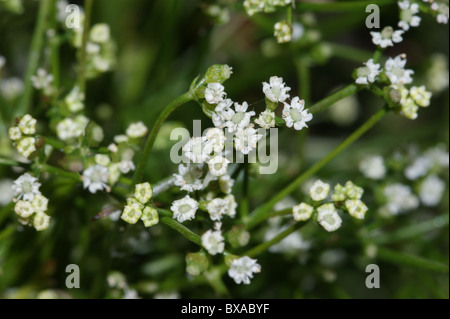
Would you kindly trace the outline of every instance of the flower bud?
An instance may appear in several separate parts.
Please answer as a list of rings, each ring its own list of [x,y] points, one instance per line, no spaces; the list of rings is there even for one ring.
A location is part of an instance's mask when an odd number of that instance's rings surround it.
[[[243,225],[234,225],[231,230],[227,232],[225,236],[226,236],[227,240],[231,245],[233,248],[237,248],[242,247],[247,245],[250,239],[250,232],[246,231]]]
[[[205,253],[203,252],[199,252],[197,253],[190,253],[186,255],[186,271],[189,275],[193,276],[197,276],[199,275],[206,270],[209,266],[209,261]]]
[[[225,64],[223,65],[219,64],[215,64],[208,69],[205,75],[205,82],[208,83],[223,83],[230,78],[230,77],[232,73],[232,68]]]

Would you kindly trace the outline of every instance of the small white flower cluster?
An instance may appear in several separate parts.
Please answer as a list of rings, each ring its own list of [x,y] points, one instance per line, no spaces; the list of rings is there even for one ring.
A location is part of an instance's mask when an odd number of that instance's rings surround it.
[[[27,114],[22,117],[16,120],[17,124],[9,129],[9,138],[13,141],[13,145],[21,156],[28,158],[37,150],[36,145],[37,140],[35,136],[36,132],[36,125],[37,121],[31,115]]]
[[[79,87],[75,86],[65,98],[64,101],[67,108],[71,113],[76,113],[83,110],[84,108],[84,101],[85,97],[84,93],[81,92]]]
[[[417,14],[419,13],[419,5],[416,3],[412,3],[408,0],[398,1],[398,5],[400,9],[400,21],[398,24],[399,27],[406,31],[407,31],[411,28],[409,27],[417,27],[420,25],[421,19]]]
[[[372,42],[382,48],[388,48],[386,47],[394,46],[394,43],[399,43],[403,41],[403,37],[402,36],[404,32],[403,30],[395,30],[390,26],[386,26],[388,27],[383,28],[381,32],[371,31],[370,33],[372,36]]]
[[[68,117],[61,120],[56,126],[56,132],[60,140],[65,141],[72,141],[83,136],[85,134],[85,130],[89,122],[89,120],[86,116],[82,115],[77,115],[73,117]]]
[[[238,284],[242,284],[249,285],[254,273],[258,273],[261,272],[261,266],[258,264],[256,259],[253,259],[247,256],[242,256],[244,257],[234,259],[231,263],[230,267],[228,271],[228,275]]]
[[[317,210],[317,220],[324,229],[330,232],[334,231],[340,228],[342,224],[342,220],[338,213],[338,207],[344,209],[353,217],[357,219],[364,219],[365,215],[368,210],[367,206],[361,200],[364,190],[349,181],[344,186],[337,184],[334,189],[334,192],[331,196],[332,203],[323,203],[316,208],[306,203],[301,203],[298,205],[293,207],[293,218],[297,221],[305,221],[311,218],[315,210]],[[330,189],[330,185],[319,180],[316,180],[310,188],[310,195],[313,201],[317,203],[326,200],[329,195]],[[344,203],[344,207],[342,207],[342,203]]]
[[[386,175],[386,168],[383,157],[379,155],[367,155],[359,164],[359,169],[365,177],[371,179],[375,180],[379,180],[383,179]]]
[[[3,78],[0,82],[0,92],[6,101],[12,101],[19,97],[22,93],[24,89],[24,85],[22,80],[19,78],[15,77],[11,77],[9,78]]]
[[[289,22],[284,20],[284,21],[277,22],[274,26],[274,35],[277,40],[278,43],[286,43],[291,41],[292,39],[292,35],[293,29],[290,23]]]
[[[39,68],[37,71],[36,75],[31,76],[31,80],[33,85],[35,89],[42,91],[44,95],[48,96],[52,95],[55,90],[55,89],[52,85],[52,83],[54,79],[53,75],[49,74],[48,73],[45,69]]]
[[[50,218],[46,213],[48,206],[48,199],[42,195],[39,189],[41,185],[36,178],[27,173],[25,173],[13,182],[12,188],[15,196],[14,200],[16,203],[14,209],[15,213],[19,216],[19,222],[23,225],[33,226],[38,232],[49,228]]]
[[[275,11],[277,6],[284,6],[288,5],[292,3],[292,0],[245,0],[243,5],[248,15],[251,16],[259,12],[266,12],[266,13]]]
[[[146,227],[151,227],[159,223],[159,216],[157,210],[151,206],[147,205],[152,197],[153,193],[151,186],[148,182],[144,183],[135,185],[135,191],[134,196],[127,198],[127,205],[125,206],[121,216],[121,219],[130,224],[136,224],[140,218],[143,222]]]
[[[413,193],[410,187],[406,185],[399,183],[392,183],[387,185],[383,189],[383,194],[385,197],[386,204],[380,208],[380,212],[385,215],[388,214],[396,215],[415,209],[419,206],[419,199]]]
[[[422,1],[431,3],[431,9],[433,14],[436,15],[436,19],[438,23],[443,24],[448,24],[449,16],[449,8],[448,3],[449,2],[445,3],[441,1],[434,1],[424,0]]]
[[[121,272],[117,271],[113,271],[109,272],[106,279],[108,284],[109,288],[113,289],[113,293],[117,293],[120,297],[121,294],[123,300],[124,299],[139,299],[139,296],[137,291],[133,289],[130,288],[125,277]]]

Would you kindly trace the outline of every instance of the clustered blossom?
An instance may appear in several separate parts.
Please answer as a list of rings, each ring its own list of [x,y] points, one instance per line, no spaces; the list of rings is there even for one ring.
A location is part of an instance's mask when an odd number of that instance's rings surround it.
[[[135,185],[135,191],[134,196],[127,198],[127,205],[125,206],[121,216],[121,219],[130,224],[135,224],[141,219],[145,227],[151,227],[159,223],[159,216],[157,210],[148,204],[153,195],[153,191],[151,185],[147,182],[139,184]]]
[[[367,156],[360,162],[359,167],[360,171],[362,172],[364,176],[370,179],[376,180],[380,180],[384,178],[386,174],[386,168],[384,162],[383,157],[378,155],[373,155],[375,156]]]
[[[286,85],[283,81],[283,78],[275,76],[273,76],[272,78],[271,76],[269,83],[265,82],[263,82],[263,91],[266,96],[267,99],[273,102],[285,102],[290,96],[288,92],[292,89]]]
[[[313,116],[307,109],[304,109],[305,104],[304,100],[300,100],[299,97],[294,97],[289,104],[284,102],[284,107],[282,115],[287,127],[294,127],[295,130],[301,130],[306,127],[307,129],[308,125],[306,123],[312,120]]]
[[[277,6],[284,6],[288,5],[292,3],[292,0],[245,0],[243,5],[248,15],[251,16],[259,12],[273,12]]]
[[[277,40],[278,43],[286,43],[291,41],[292,37],[292,26],[286,21],[280,21],[282,22],[277,22],[274,26],[274,35]]]
[[[187,220],[191,220],[195,218],[195,214],[199,206],[198,202],[194,199],[193,199],[188,195],[185,196],[185,197],[179,200],[174,201],[172,204],[171,209],[173,213],[173,218],[179,220],[177,221],[181,223]]]
[[[78,115],[73,118],[68,117],[59,122],[56,127],[56,131],[59,139],[66,141],[72,140],[80,137],[85,134],[85,130],[89,122],[89,119],[83,115]]]
[[[18,120],[17,125],[10,128],[9,131],[9,136],[13,143],[13,144],[20,155],[26,158],[30,158],[31,155],[37,151],[36,144],[37,141],[35,136],[36,132],[36,127],[37,121],[31,115],[27,114]]]
[[[372,42],[382,48],[386,48],[392,46],[394,46],[394,43],[399,43],[403,41],[402,34],[403,36],[404,31],[402,30],[395,30],[391,27],[389,26],[384,28],[381,32],[379,32],[373,31],[369,33],[372,35]]]
[[[398,5],[401,10],[400,15],[400,20],[401,20],[398,24],[399,27],[406,31],[408,31],[410,27],[417,27],[420,25],[421,19],[418,15],[415,14],[419,13],[419,5],[416,3],[412,3],[411,4],[409,0],[398,1]]]
[[[212,231],[213,230],[209,230],[203,234],[201,238],[202,244],[203,247],[207,250],[209,254],[214,255],[218,254],[223,253],[225,245],[224,241],[224,237],[222,235],[220,230]]]
[[[381,208],[381,211],[389,213],[393,215],[397,215],[414,209],[419,206],[419,200],[413,193],[409,186],[398,183],[393,183],[385,186],[383,190],[383,194],[386,200],[386,204]]]
[[[12,187],[14,195],[14,200],[16,203],[14,209],[15,213],[19,216],[19,222],[23,225],[33,226],[38,232],[49,228],[50,218],[46,213],[48,209],[48,199],[42,195],[39,189],[41,185],[36,178],[27,173],[25,173],[16,180],[13,183]]]
[[[364,63],[366,67],[361,67],[356,70],[356,77],[357,77],[355,82],[358,84],[362,84],[367,85],[367,84],[375,82],[375,81],[377,77],[380,73],[380,64],[375,64],[373,60],[374,59],[369,59],[368,61]]]
[[[111,188],[108,186],[109,176],[109,171],[107,167],[99,164],[95,164],[90,166],[83,171],[82,179],[84,188],[90,190],[88,191],[94,194],[98,191],[105,190],[109,192]]]
[[[53,89],[52,85],[53,79],[54,81],[53,75],[46,73],[48,72],[44,69],[40,68],[39,70],[38,68],[36,75],[33,75],[31,78],[32,83],[35,88],[35,89],[43,91],[45,95],[49,95],[52,93]]]
[[[261,270],[261,266],[258,264],[256,259],[253,259],[247,256],[242,257],[233,260],[230,267],[228,271],[228,275],[238,284],[242,283],[247,285],[250,284],[250,279],[252,279],[254,273],[259,273]]]
[[[442,146],[437,146],[427,150],[422,154],[415,158],[410,165],[408,165],[404,171],[404,175],[410,180],[417,180],[417,179],[425,176],[430,173],[444,169],[448,169],[449,165],[449,153]]]

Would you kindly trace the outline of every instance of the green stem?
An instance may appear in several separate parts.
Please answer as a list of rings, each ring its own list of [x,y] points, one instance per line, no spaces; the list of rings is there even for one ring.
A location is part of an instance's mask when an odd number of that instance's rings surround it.
[[[90,25],[91,16],[92,12],[93,0],[86,0],[84,8],[85,12],[85,15],[83,29],[82,41],[80,49],[79,58],[78,85],[81,93],[85,93],[86,89],[86,48],[88,40]]]
[[[322,100],[316,103],[309,108],[309,111],[313,114],[319,113],[320,112],[324,110],[338,101],[350,96],[356,93],[362,89],[363,88],[355,84],[350,84]]]
[[[310,73],[310,67],[306,57],[305,56],[301,56],[294,61],[297,71],[297,76],[299,83],[299,93],[302,99],[305,100],[305,103],[307,106],[310,102],[311,98],[311,88],[310,84],[311,80]]]
[[[136,185],[138,183],[143,180],[144,171],[148,161],[154,143],[156,139],[158,133],[162,125],[172,112],[174,112],[177,108],[186,103],[193,100],[193,95],[190,90],[177,98],[166,106],[156,121],[149,136],[146,141],[144,149],[137,167],[133,177],[132,186]]]
[[[38,167],[41,172],[45,172],[53,174],[59,176],[63,177],[79,182],[81,181],[81,177],[78,173],[70,172],[64,170],[50,165],[44,164],[40,164],[42,165],[38,165]]]
[[[385,233],[372,237],[367,238],[377,244],[384,244],[396,242],[406,240],[423,235],[432,231],[445,227],[449,226],[449,215],[447,212],[446,214],[438,216],[426,221],[420,223],[414,224],[401,228],[395,232]],[[379,233],[379,230],[375,231]]]
[[[248,169],[249,171],[248,162],[242,165],[244,165],[244,176],[242,192],[242,198],[240,204],[240,209],[241,217],[242,221],[246,221],[248,217],[249,205],[248,193],[249,187],[249,174]]]
[[[301,12],[302,11],[327,12],[340,12],[344,11],[351,12],[351,11],[360,12],[365,9],[367,5],[371,4],[375,4],[380,6],[385,5],[396,3],[396,1],[392,0],[366,0],[364,1],[343,1],[335,2],[317,3],[316,1],[312,2],[296,2],[296,9]]]
[[[293,213],[293,209],[291,206],[290,208],[282,209],[284,210],[273,211],[263,216],[259,223],[264,221],[273,217],[290,215]],[[251,226],[253,227],[247,227],[247,230],[250,230],[256,226],[256,224],[254,225]]]
[[[56,34],[57,26],[58,23],[57,19],[56,8],[56,4],[57,0],[51,0],[51,19],[50,28],[55,30],[55,35],[49,40],[51,51],[51,70],[53,77],[53,83],[54,87],[59,88],[60,78],[60,64],[59,49],[60,43],[59,39]]]
[[[22,167],[27,166],[27,164],[18,162],[10,159],[4,158],[0,158],[0,165],[11,166],[15,166]]]
[[[344,59],[357,62],[357,63],[361,63],[365,62],[370,59],[373,58],[373,53],[369,51],[357,48],[351,46],[334,43],[324,43],[331,48],[333,55],[333,56]]]
[[[346,149],[376,124],[387,113],[387,109],[383,108],[374,115],[361,126],[336,148],[325,157],[310,168],[277,194],[271,198],[268,202],[254,211],[247,226],[251,228],[265,219],[267,215],[275,204],[298,188],[299,185],[314,175],[344,150]]]
[[[293,21],[293,16],[292,7],[293,6],[289,5],[287,7],[287,21],[292,27]]]
[[[160,221],[178,232],[186,238],[196,244],[200,246],[201,246],[201,237],[193,232],[189,229],[180,223],[169,217],[163,216],[165,217],[160,218]]]
[[[449,266],[440,262],[430,260],[417,256],[384,248],[378,248],[377,253],[377,257],[382,260],[393,263],[398,265],[402,265],[411,266],[417,268],[428,270],[445,274],[449,274]]]
[[[230,298],[230,294],[228,290],[221,277],[222,272],[220,268],[213,268],[213,269],[205,273],[204,272],[204,276],[210,285],[221,298]]]
[[[282,232],[278,235],[274,237],[274,238],[255,247],[251,249],[243,254],[241,255],[252,257],[254,257],[262,253],[268,249],[272,246],[278,243],[291,234],[306,224],[306,222],[298,222]]]
[[[25,84],[24,92],[16,110],[14,113],[14,116],[22,115],[28,112],[31,102],[33,94],[33,88],[32,84],[31,77],[35,74],[38,67],[42,49],[44,44],[45,37],[45,33],[47,26],[47,21],[50,10],[50,0],[41,0],[40,2],[37,21],[34,33],[32,39],[31,46],[28,58],[28,64],[26,69],[24,82]]]

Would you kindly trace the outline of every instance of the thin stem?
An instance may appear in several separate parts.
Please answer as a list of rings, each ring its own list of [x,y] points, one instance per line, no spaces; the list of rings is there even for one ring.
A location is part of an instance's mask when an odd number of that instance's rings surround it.
[[[251,228],[260,223],[270,211],[275,204],[298,188],[299,185],[322,169],[327,164],[344,150],[346,149],[377,123],[387,113],[387,109],[383,108],[374,115],[361,126],[329,154],[298,177],[286,187],[273,197],[265,204],[254,211],[247,226]]]
[[[90,22],[92,13],[93,0],[86,0],[84,8],[85,12],[82,41],[80,49],[79,58],[78,85],[80,89],[80,92],[85,93],[86,87],[86,47],[87,45],[90,26]]]
[[[144,149],[134,174],[133,179],[131,186],[133,186],[142,181],[144,173],[145,168],[148,162],[149,157],[151,153],[152,148],[155,141],[158,133],[161,127],[164,122],[170,115],[173,112],[179,107],[184,104],[192,100],[193,98],[191,91],[189,91],[180,96],[166,106],[156,121],[149,136],[146,141]]]
[[[324,12],[340,12],[345,11],[349,12],[354,11],[360,12],[366,8],[370,4],[375,4],[380,6],[385,5],[396,3],[396,1],[392,0],[379,0],[357,1],[345,1],[335,2],[317,3],[316,1],[312,2],[300,2],[297,0],[296,7],[299,12],[305,11]]]
[[[51,37],[49,42],[51,50],[51,70],[53,77],[53,85],[57,88],[59,87],[60,79],[60,64],[59,49],[60,43],[59,39],[56,35],[56,31],[55,30],[55,34]],[[57,22],[56,5],[57,0],[51,0],[51,18],[50,29],[56,30],[58,21]]]
[[[23,167],[28,165],[28,164],[17,162],[17,161],[5,158],[0,158],[0,165],[11,166],[16,166]]]
[[[64,170],[50,165],[45,164],[37,165],[41,172],[46,172],[59,176],[63,177],[79,182],[81,181],[81,177],[78,173],[70,172]]]
[[[402,265],[411,266],[417,268],[428,270],[445,274],[449,274],[449,266],[440,262],[435,261],[426,259],[421,257],[410,254],[405,253],[391,250],[386,248],[378,248],[377,253],[377,257],[382,260],[393,263],[398,265]]]
[[[164,217],[160,218],[160,221],[178,232],[186,238],[196,244],[200,246],[201,246],[201,237],[193,232],[189,229],[183,225],[176,221],[170,217]]]
[[[306,57],[302,56],[300,57],[294,61],[297,71],[297,76],[299,83],[299,93],[302,99],[305,100],[305,104],[307,105],[310,103],[311,97],[311,89],[310,82],[311,84],[310,67]]]
[[[293,213],[293,209],[291,206],[290,208],[282,209],[284,210],[273,211],[263,216],[261,220],[258,222],[262,222],[273,217],[290,215]],[[256,224],[254,225],[251,226],[253,227],[247,227],[247,230],[250,230],[256,226]]]
[[[292,7],[293,6],[289,5],[287,7],[287,21],[292,27],[293,21],[293,16]]]
[[[243,255],[251,257],[254,257],[262,253],[268,249],[272,246],[278,243],[291,234],[306,224],[308,222],[298,222],[282,232],[278,235],[274,237],[274,238],[255,247],[241,255]]]
[[[326,43],[326,45],[330,47],[334,56],[340,58],[361,63],[365,62],[371,58],[373,58],[373,53],[369,51],[357,48],[351,46],[334,43]]]
[[[31,78],[35,73],[38,67],[42,49],[44,44],[45,37],[45,33],[47,26],[47,22],[50,11],[50,0],[41,0],[40,2],[37,21],[34,33],[32,39],[31,46],[28,58],[28,64],[26,69],[24,82],[25,84],[24,92],[16,110],[13,115],[15,116],[27,113],[29,109],[31,102],[33,94],[33,88]]]
[[[240,208],[241,218],[244,222],[246,220],[248,216],[249,206],[249,197],[248,199],[249,192],[248,194],[249,188],[249,171],[248,163],[244,163],[244,176],[242,192],[242,198],[240,204]]]
[[[350,84],[329,96],[311,106],[308,110],[313,114],[315,114],[320,112],[324,110],[338,101],[350,96],[356,93],[362,89],[363,88],[355,84]]]

